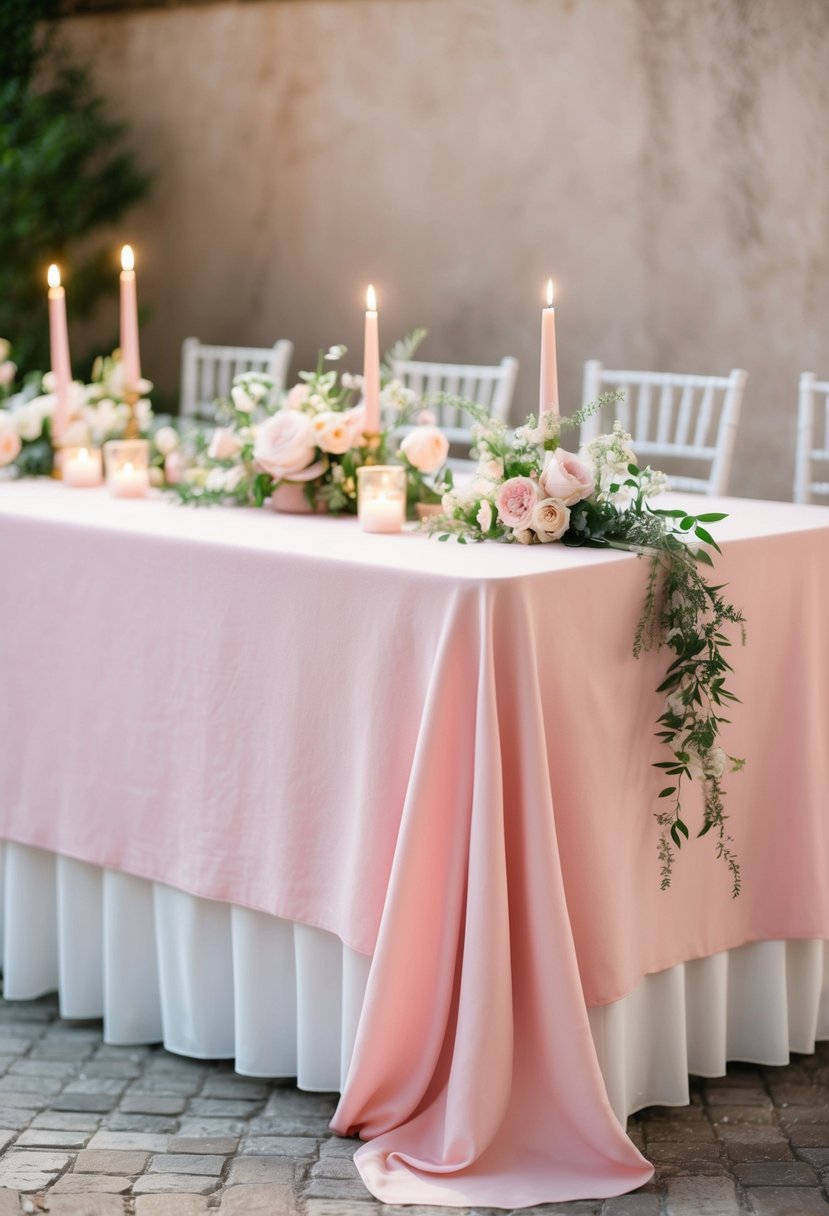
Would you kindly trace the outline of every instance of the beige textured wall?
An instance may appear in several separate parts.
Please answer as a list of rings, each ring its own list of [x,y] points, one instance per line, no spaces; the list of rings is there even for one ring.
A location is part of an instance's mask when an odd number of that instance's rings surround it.
[[[291,336],[303,367],[318,346],[344,340],[358,359],[363,291],[369,278],[379,287],[383,340],[423,323],[430,331],[423,357],[486,361],[513,353],[521,360],[516,415],[536,405],[540,285],[549,272],[556,278],[560,378],[565,408],[578,403],[583,359],[597,355],[608,365],[717,372],[744,365],[750,373],[733,487],[738,493],[786,497],[790,495],[797,375],[804,368],[829,376],[829,6],[819,0],[264,0],[66,19],[62,31],[75,52],[92,63],[96,84],[131,126],[143,159],[157,174],[154,196],[129,227],[140,257],[142,295],[156,310],[144,338],[146,372],[168,388],[176,383],[181,338],[256,344]]]

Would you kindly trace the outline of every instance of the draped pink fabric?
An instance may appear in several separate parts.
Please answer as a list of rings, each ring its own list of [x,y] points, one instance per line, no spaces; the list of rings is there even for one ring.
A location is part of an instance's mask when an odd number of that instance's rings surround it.
[[[590,1037],[586,1006],[614,1000],[652,971],[754,940],[829,936],[825,794],[829,781],[829,639],[820,625],[829,589],[829,511],[730,501],[719,573],[749,620],[750,646],[733,652],[738,706],[724,743],[749,766],[729,782],[730,825],[744,869],[744,894],[735,901],[708,839],[684,847],[671,892],[660,893],[653,810],[659,753],[653,735],[664,654],[633,661],[630,646],[644,588],[645,567],[632,556],[565,549],[442,545],[419,536],[367,537],[351,521],[281,517],[244,511],[188,512],[159,502],[123,503],[102,492],[23,484],[0,486],[0,836],[331,930],[374,958],[353,1063],[333,1126],[364,1135],[357,1162],[370,1188],[384,1201],[505,1206],[616,1194],[643,1184],[651,1173],[610,1112]]]

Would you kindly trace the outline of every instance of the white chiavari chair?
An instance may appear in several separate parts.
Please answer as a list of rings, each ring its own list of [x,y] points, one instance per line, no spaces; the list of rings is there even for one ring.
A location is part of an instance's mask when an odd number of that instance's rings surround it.
[[[473,401],[493,416],[507,420],[517,378],[518,362],[514,357],[505,357],[496,365],[478,365],[439,363],[416,361],[397,361],[392,364],[393,377],[425,401],[426,406],[436,415],[437,424],[446,435],[453,449],[468,453],[471,443],[471,431],[472,419],[463,410],[435,400],[440,393]],[[474,467],[474,462],[460,455],[453,455],[449,462],[451,468],[458,470]],[[412,428],[402,426],[396,433],[401,436]]]
[[[736,368],[726,377],[677,373],[607,370],[599,360],[590,360],[584,367],[583,405],[590,403],[608,389],[622,389],[625,399],[582,422],[580,437],[582,445],[610,428],[616,417],[632,436],[634,450],[640,463],[657,465],[660,458],[690,471],[677,474],[666,468],[673,489],[716,495],[727,494],[736,433],[747,373]]]
[[[258,372],[272,376],[279,392],[285,387],[288,369],[294,345],[288,340],[279,340],[271,347],[263,348],[209,345],[203,344],[196,338],[191,337],[184,340],[182,348],[182,369],[180,407],[180,416],[186,419],[212,421],[215,416],[214,403],[217,398],[229,396],[234,378],[246,372]]]
[[[805,372],[800,375],[794,491],[794,502],[809,503],[815,495],[824,496],[829,495],[829,380],[821,381],[817,380],[814,373]],[[815,480],[815,464],[822,468],[825,480]]]

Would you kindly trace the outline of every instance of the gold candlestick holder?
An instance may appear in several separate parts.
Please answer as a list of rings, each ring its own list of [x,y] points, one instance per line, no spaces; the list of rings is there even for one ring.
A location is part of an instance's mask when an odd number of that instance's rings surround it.
[[[140,398],[139,392],[133,388],[126,388],[124,391],[124,400],[129,410],[129,415],[126,424],[124,434],[124,439],[133,440],[140,438],[140,431],[136,409],[137,402]]]
[[[383,437],[382,432],[363,432],[363,446],[366,454],[364,463],[367,465],[377,465],[381,463],[381,448]]]

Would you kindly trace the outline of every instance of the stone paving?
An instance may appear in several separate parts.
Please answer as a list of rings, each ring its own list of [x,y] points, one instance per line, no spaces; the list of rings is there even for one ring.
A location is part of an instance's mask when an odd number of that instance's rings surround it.
[[[338,1139],[326,1131],[336,1095],[302,1093],[288,1083],[250,1080],[234,1074],[230,1062],[200,1062],[177,1057],[155,1047],[119,1048],[103,1045],[100,1024],[61,1022],[53,999],[27,1003],[0,1002],[0,1216],[47,1211],[58,1216],[374,1216],[462,1216],[464,1209],[386,1206],[375,1202],[365,1189],[351,1160],[358,1142]],[[648,1109],[631,1120],[630,1133],[656,1167],[656,1178],[638,1193],[609,1200],[545,1205],[523,1211],[547,1216],[829,1216],[829,1044],[822,1044],[814,1057],[797,1057],[786,1067],[732,1066],[725,1078],[695,1082],[689,1107]],[[466,1209],[468,1216],[496,1216],[496,1209]]]

